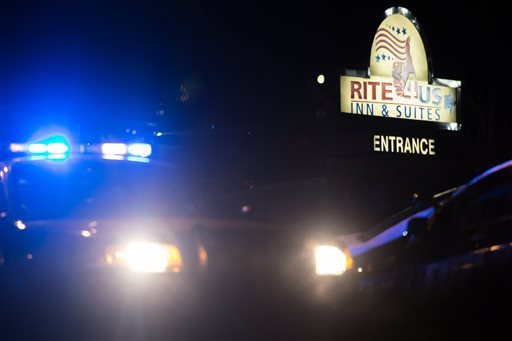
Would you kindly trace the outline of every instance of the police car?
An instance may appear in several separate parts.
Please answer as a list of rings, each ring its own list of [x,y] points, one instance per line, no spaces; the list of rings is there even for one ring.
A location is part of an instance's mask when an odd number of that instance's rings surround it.
[[[94,328],[100,328],[96,316],[103,316],[109,328],[113,325],[110,316],[118,316],[109,309],[127,302],[144,302],[152,307],[151,319],[156,321],[154,310],[166,311],[180,305],[180,315],[192,307],[196,310],[222,309],[230,304],[244,304],[261,301],[263,296],[278,298],[279,302],[312,301],[325,278],[338,278],[350,272],[351,263],[347,252],[332,240],[325,243],[316,242],[304,234],[249,219],[241,205],[231,216],[219,214],[224,203],[217,190],[210,190],[208,179],[203,179],[192,170],[158,158],[163,147],[140,142],[102,141],[98,143],[73,143],[65,136],[49,136],[35,141],[8,144],[8,157],[0,163],[0,215],[0,293],[9,316],[19,316],[18,309],[25,306],[25,316],[48,310],[48,304],[59,306],[64,303],[66,313],[88,312],[88,318],[82,316],[74,321],[95,319]],[[20,325],[18,320],[8,326]],[[43,315],[36,321],[46,321]],[[285,303],[281,308],[289,310]]]
[[[358,286],[369,291],[392,291],[429,297],[434,292],[443,292],[445,296],[470,290],[482,293],[482,289],[501,287],[511,284],[512,248],[512,160],[489,169],[465,184],[435,196],[431,204],[412,212],[393,218],[395,222],[364,233],[340,238],[348,247],[354,260],[354,267],[359,273]]]

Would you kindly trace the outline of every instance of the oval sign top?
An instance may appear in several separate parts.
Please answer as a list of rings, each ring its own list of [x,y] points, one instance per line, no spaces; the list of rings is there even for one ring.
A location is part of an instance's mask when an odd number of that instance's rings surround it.
[[[412,16],[409,11],[403,8],[396,8],[397,12],[386,17],[379,26],[373,40],[370,63],[370,72],[371,76],[391,77],[395,79],[395,88],[399,91],[399,80],[405,84],[407,80],[422,81],[428,81],[429,77],[426,51],[420,34],[416,26],[412,20],[416,21]]]

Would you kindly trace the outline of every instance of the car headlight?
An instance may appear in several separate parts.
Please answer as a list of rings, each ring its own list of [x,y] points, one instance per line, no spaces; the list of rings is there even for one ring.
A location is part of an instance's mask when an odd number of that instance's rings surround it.
[[[320,276],[337,276],[341,275],[351,268],[352,264],[352,259],[348,250],[343,250],[338,247],[330,245],[319,245],[315,247],[315,254],[316,274]]]
[[[112,247],[107,250],[105,257],[105,261],[110,265],[116,265],[126,267],[132,272],[145,273],[162,273],[167,271],[180,272],[183,262],[181,253],[175,245],[141,241],[133,241],[126,244]]]

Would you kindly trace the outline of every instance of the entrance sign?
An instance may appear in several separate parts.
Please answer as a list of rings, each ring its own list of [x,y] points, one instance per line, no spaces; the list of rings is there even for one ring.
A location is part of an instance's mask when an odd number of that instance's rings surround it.
[[[435,140],[433,139],[409,137],[378,135],[374,135],[373,140],[373,151],[378,152],[403,153],[408,154],[435,155]]]
[[[407,9],[399,7],[392,7],[385,12],[386,16],[376,31],[371,50],[369,72],[346,71],[340,78],[341,106],[341,112],[351,114],[424,121],[440,123],[445,129],[456,130],[460,129],[460,114],[459,110],[461,81],[437,79],[433,77],[417,21]]]

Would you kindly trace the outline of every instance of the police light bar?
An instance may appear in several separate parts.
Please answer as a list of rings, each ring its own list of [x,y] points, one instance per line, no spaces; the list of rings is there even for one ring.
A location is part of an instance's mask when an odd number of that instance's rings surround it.
[[[152,146],[147,143],[121,143],[113,142],[93,144],[77,144],[72,146],[64,136],[52,136],[43,140],[29,142],[27,143],[10,143],[9,148],[10,152],[15,154],[19,153],[28,154],[31,158],[44,159],[66,159],[72,154],[72,148],[74,153],[87,154],[99,154],[106,159],[126,160],[130,161],[149,162],[148,158],[152,153]]]

